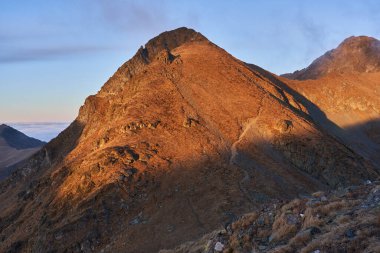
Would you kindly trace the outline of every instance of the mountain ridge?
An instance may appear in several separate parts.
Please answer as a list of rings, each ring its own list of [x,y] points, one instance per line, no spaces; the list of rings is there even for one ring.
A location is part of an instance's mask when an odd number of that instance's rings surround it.
[[[287,199],[319,190],[361,183],[379,174],[369,162],[323,131],[312,119],[308,110],[296,96],[276,83],[279,78],[269,74],[265,75],[235,58],[194,31],[183,28],[152,40],[157,47],[140,48],[137,54],[119,68],[98,93],[87,98],[76,119],[71,125],[30,159],[19,166],[12,176],[0,184],[0,239],[0,251],[21,251],[124,252],[155,252],[163,248],[169,248],[198,237],[224,223],[274,198]]]

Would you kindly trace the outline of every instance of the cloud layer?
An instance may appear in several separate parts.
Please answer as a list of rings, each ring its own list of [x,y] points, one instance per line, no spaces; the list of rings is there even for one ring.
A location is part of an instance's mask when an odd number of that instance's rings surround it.
[[[10,126],[20,131],[28,136],[47,142],[54,138],[70,124],[66,122],[62,123],[51,123],[53,122],[45,123],[39,123],[41,122],[36,123],[30,122],[32,123],[6,123]]]

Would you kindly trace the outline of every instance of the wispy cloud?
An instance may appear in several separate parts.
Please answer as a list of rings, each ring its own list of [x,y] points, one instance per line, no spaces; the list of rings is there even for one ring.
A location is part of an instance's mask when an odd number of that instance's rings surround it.
[[[115,0],[111,1],[99,0],[85,0],[82,2],[78,2],[75,8],[71,5],[66,6],[66,11],[71,12],[72,16],[67,20],[67,16],[63,17],[62,11],[56,16],[43,12],[41,16],[31,18],[29,23],[22,22],[15,19],[11,20],[9,26],[0,26],[0,64],[9,63],[31,61],[42,61],[60,59],[64,57],[81,55],[86,54],[93,54],[108,50],[120,50],[120,48],[126,48],[126,44],[136,38],[142,38],[142,40],[166,29],[173,27],[169,26],[175,24],[175,20],[170,20],[168,11],[166,8],[166,1],[131,1]]]
[[[126,1],[118,0],[110,1],[100,0],[90,1],[98,7],[101,15],[110,27],[126,32],[131,32],[154,31],[163,27],[169,24],[170,20],[166,9],[166,5],[165,1]]]
[[[299,31],[303,37],[305,49],[303,53],[303,57],[305,61],[309,61],[314,58],[315,58],[317,53],[321,52],[326,51],[326,46],[327,42],[326,40],[327,36],[326,27],[322,24],[318,22],[311,16],[305,15],[305,11],[304,8],[299,8],[297,18],[295,23],[298,27]]]
[[[65,57],[92,53],[104,51],[112,49],[107,47],[93,46],[57,46],[59,47],[35,48],[16,49],[14,48],[7,50],[9,51],[4,51],[0,52],[0,63],[7,63],[18,62],[33,61],[50,60]]]

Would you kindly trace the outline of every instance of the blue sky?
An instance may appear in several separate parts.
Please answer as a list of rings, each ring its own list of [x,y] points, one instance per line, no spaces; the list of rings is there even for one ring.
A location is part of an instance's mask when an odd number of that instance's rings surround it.
[[[183,26],[194,28],[239,59],[256,64],[277,74],[296,70],[305,67],[314,59],[326,51],[335,47],[344,39],[352,35],[367,35],[380,38],[380,2],[376,0],[312,1],[304,0],[242,1],[144,1],[110,0],[0,0],[0,122],[70,122],[76,117],[78,110],[88,95],[96,93],[107,79],[147,41],[161,32]]]

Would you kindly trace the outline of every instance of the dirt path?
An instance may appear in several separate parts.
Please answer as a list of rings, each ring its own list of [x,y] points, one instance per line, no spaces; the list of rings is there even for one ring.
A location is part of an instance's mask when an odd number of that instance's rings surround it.
[[[230,152],[230,162],[229,160],[230,165],[238,167],[240,169],[242,169],[244,176],[240,182],[239,181],[239,186],[240,190],[245,197],[252,203],[254,203],[254,201],[250,195],[249,191],[245,185],[245,184],[249,182],[251,178],[249,171],[253,169],[255,167],[256,163],[246,155],[242,153],[239,152],[238,147],[238,146],[243,140],[247,134],[250,128],[255,124],[256,120],[257,119],[251,118],[244,128],[237,141],[234,142],[231,147]]]

